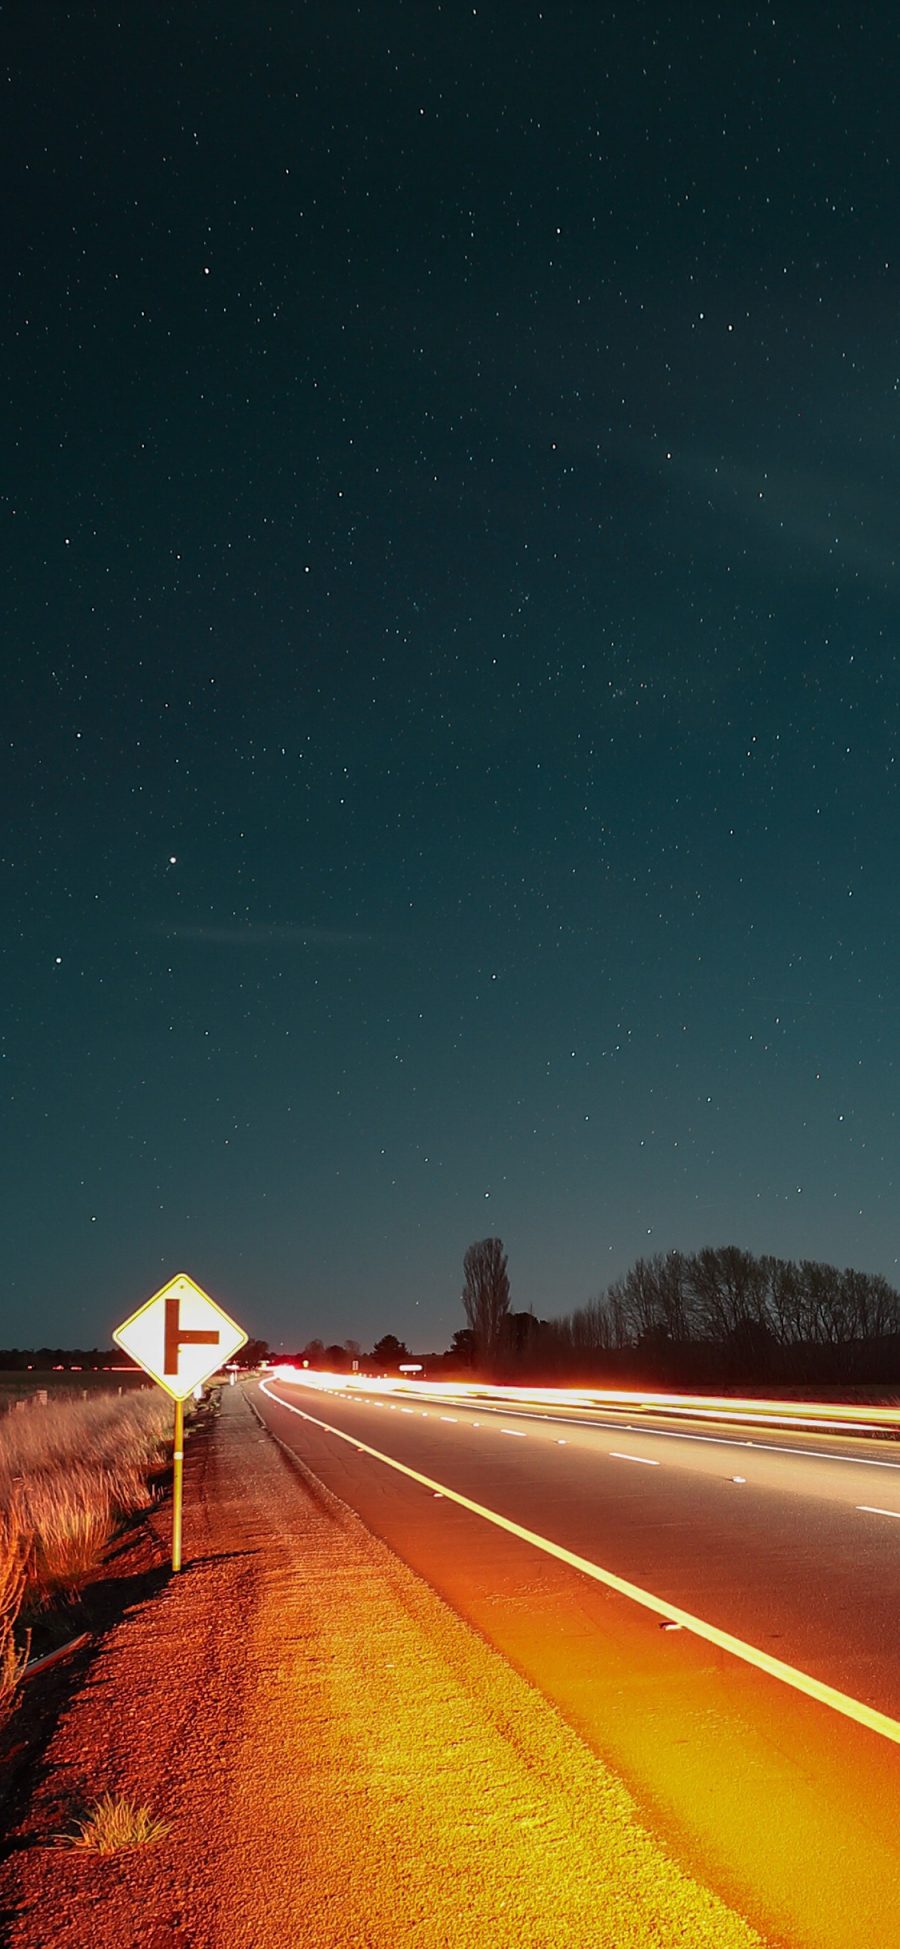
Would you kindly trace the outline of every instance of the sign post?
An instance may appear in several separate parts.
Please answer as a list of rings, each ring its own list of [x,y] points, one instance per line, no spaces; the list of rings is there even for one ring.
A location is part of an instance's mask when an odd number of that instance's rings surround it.
[[[174,1399],[172,1569],[178,1573],[182,1562],[182,1510],[184,1439],[184,1399],[245,1344],[248,1336],[186,1273],[177,1274],[112,1333],[114,1341]]]

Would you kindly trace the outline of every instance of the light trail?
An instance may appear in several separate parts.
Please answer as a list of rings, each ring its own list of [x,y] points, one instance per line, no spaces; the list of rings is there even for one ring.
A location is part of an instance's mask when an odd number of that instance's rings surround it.
[[[274,1377],[320,1387],[374,1394],[380,1392],[403,1393],[457,1404],[521,1406],[652,1413],[749,1425],[760,1424],[852,1434],[900,1433],[900,1405],[835,1403],[725,1396],[670,1394],[637,1390],[584,1389],[492,1385],[476,1382],[429,1382],[326,1373],[284,1366],[274,1369]]]
[[[480,1409],[493,1418],[510,1409],[551,1422],[610,1433],[623,1432],[621,1419],[605,1422],[596,1418],[601,1411],[616,1413],[620,1406],[631,1412],[669,1413],[689,1419],[723,1420],[736,1425],[761,1424],[768,1431],[801,1434],[814,1429],[858,1438],[900,1435],[900,1405],[888,1407],[792,1402],[741,1401],[725,1397],[575,1391],[563,1388],[492,1387],[476,1383],[417,1382],[322,1372],[285,1365],[273,1369],[272,1378],[340,1394],[350,1403],[365,1400],[374,1406],[378,1393],[418,1394],[438,1403]],[[662,1427],[644,1421],[638,1426],[624,1423],[624,1431],[659,1439],[704,1443],[708,1445],[750,1447],[762,1453],[785,1454],[900,1471],[900,1461],[782,1445],[727,1433],[716,1434]]]
[[[682,1628],[847,1719],[900,1746],[900,1722],[857,1699],[682,1608],[665,1600],[553,1541],[374,1448],[274,1394],[265,1380],[259,1387],[277,1405],[352,1445],[355,1449],[422,1486],[440,1498],[451,1500],[471,1513],[635,1603],[671,1624]]]

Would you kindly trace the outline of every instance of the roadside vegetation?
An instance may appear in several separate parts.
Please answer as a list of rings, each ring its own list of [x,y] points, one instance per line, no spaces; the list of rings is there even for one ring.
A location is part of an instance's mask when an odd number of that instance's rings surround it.
[[[11,1410],[0,1418],[0,1720],[8,1713],[27,1657],[33,1629],[59,1611],[64,1615],[99,1568],[107,1546],[124,1520],[151,1506],[153,1474],[161,1467],[170,1421],[170,1402],[155,1389],[147,1388],[120,1398],[104,1394],[85,1401],[63,1401]]]
[[[149,1845],[165,1837],[169,1830],[169,1824],[153,1815],[148,1808],[127,1797],[105,1794],[95,1801],[71,1832],[60,1837],[60,1844],[84,1851],[105,1855],[122,1852]]]

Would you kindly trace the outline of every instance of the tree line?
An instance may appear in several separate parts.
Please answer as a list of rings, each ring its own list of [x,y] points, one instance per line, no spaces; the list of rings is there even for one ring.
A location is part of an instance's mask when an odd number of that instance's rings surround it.
[[[466,1320],[444,1352],[422,1354],[426,1375],[469,1376],[496,1380],[631,1386],[640,1384],[685,1390],[864,1386],[900,1382],[900,1293],[883,1277],[812,1260],[756,1255],[732,1245],[639,1258],[623,1276],[579,1308],[549,1320],[512,1307],[507,1255],[501,1239],[473,1241],[464,1255],[461,1299]],[[329,1345],[313,1339],[293,1359],[330,1371],[393,1374],[414,1358],[402,1340],[388,1332],[366,1353],[355,1340]]]
[[[51,1371],[55,1368],[76,1369],[83,1371],[100,1371],[113,1368],[130,1369],[134,1364],[117,1348],[102,1349],[94,1348],[87,1349],[52,1347],[46,1345],[35,1348],[0,1348],[0,1371],[13,1372],[30,1370]]]
[[[89,1372],[110,1371],[127,1373],[141,1371],[133,1361],[117,1347],[88,1349],[45,1345],[35,1348],[0,1348],[0,1372],[49,1372],[56,1370]],[[268,1357],[268,1342],[251,1338],[238,1353],[234,1364],[242,1368],[251,1368]]]
[[[732,1245],[686,1253],[674,1251],[637,1260],[627,1273],[582,1307],[556,1319],[544,1320],[511,1311],[505,1253],[500,1240],[483,1241],[468,1249],[464,1263],[463,1305],[476,1339],[476,1365],[499,1375],[630,1383],[636,1381],[694,1388],[749,1385],[858,1385],[900,1380],[900,1294],[884,1277],[811,1260],[798,1261],[750,1253]]]
[[[500,1380],[631,1386],[639,1383],[692,1391],[742,1387],[861,1386],[900,1382],[900,1293],[883,1277],[812,1260],[755,1255],[733,1245],[641,1258],[620,1278],[582,1306],[551,1320],[512,1308],[507,1254],[499,1237],[470,1244],[464,1256],[461,1300],[466,1321],[443,1352],[422,1354],[426,1375],[475,1376]],[[416,1359],[402,1339],[389,1331],[366,1352],[355,1339],[329,1343],[313,1338],[293,1355],[280,1352],[273,1357],[339,1373],[396,1374]],[[129,1366],[118,1349],[0,1349],[0,1369]],[[238,1355],[241,1366],[254,1366],[269,1356],[268,1343],[255,1338]]]

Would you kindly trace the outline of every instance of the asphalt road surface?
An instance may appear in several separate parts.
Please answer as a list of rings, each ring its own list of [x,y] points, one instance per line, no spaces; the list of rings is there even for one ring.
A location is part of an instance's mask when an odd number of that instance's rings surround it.
[[[272,1431],[549,1697],[581,1734],[627,1780],[647,1818],[684,1862],[744,1912],[775,1942],[813,1947],[900,1942],[900,1659],[900,1445],[827,1435],[738,1430],[563,1409],[557,1413],[314,1389],[275,1381],[255,1398]],[[809,1678],[822,1697],[796,1689]]]

